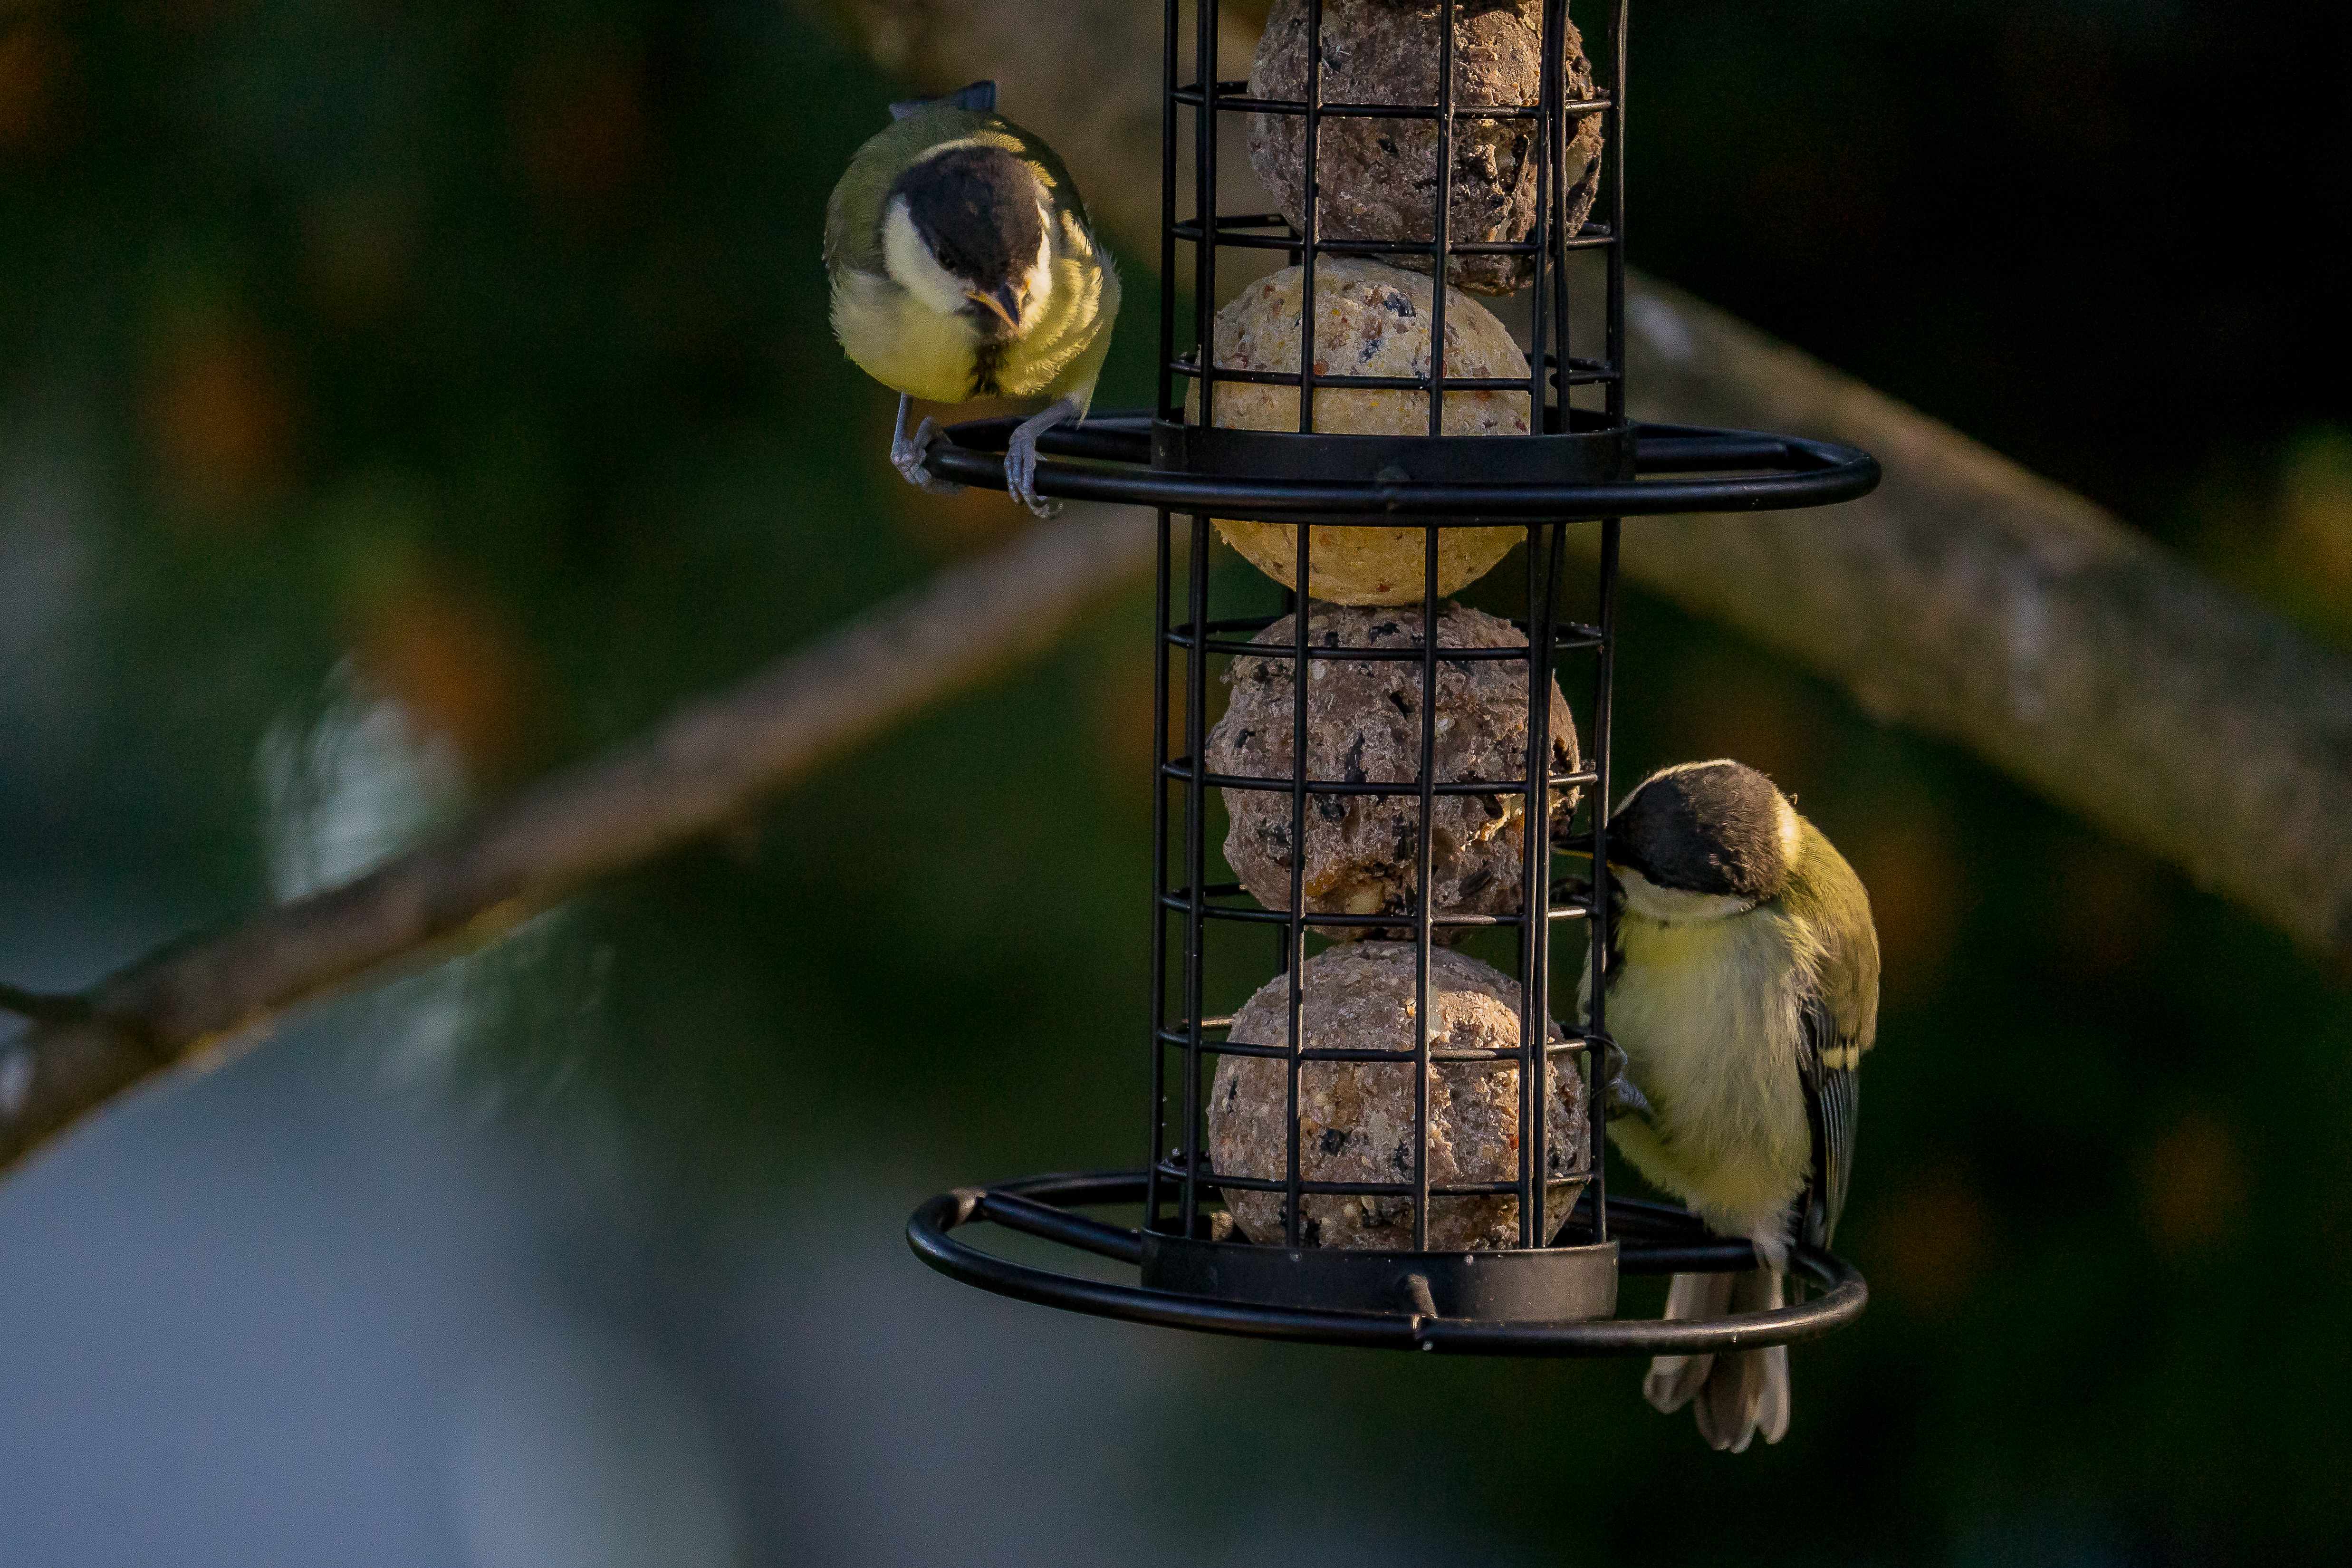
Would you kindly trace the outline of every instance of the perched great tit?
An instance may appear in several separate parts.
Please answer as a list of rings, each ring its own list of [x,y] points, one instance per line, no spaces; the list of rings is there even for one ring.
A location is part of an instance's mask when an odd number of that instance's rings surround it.
[[[1868,896],[1848,862],[1761,773],[1733,761],[1708,761],[1668,768],[1642,782],[1608,821],[1607,843],[1613,918],[1603,1021],[1639,1093],[1609,1124],[1612,1142],[1647,1180],[1681,1200],[1718,1236],[1752,1242],[1769,1266],[1754,1273],[1675,1275],[1669,1289],[1667,1318],[1712,1317],[1781,1305],[1783,1267],[1793,1241],[1827,1246],[1845,1201],[1857,1115],[1857,1067],[1875,1037],[1880,959]],[[1758,1432],[1776,1443],[1789,1427],[1790,1396],[1786,1348],[1654,1360],[1643,1393],[1663,1412],[1692,1403],[1701,1433],[1716,1449],[1743,1450]],[[1589,1012],[1591,981],[1589,961],[1579,1002]]]
[[[1048,427],[1084,418],[1109,345],[1121,292],[1111,259],[1096,239],[1076,185],[1050,146],[994,113],[995,84],[980,81],[941,100],[893,104],[894,123],[861,147],[828,200],[824,242],[835,331],[853,362],[901,395],[891,458],[904,478],[926,489],[953,490],[928,475],[921,463],[934,429],[928,418],[910,438],[906,427],[912,397],[950,404],[985,395],[1052,397],[1052,405],[1019,426],[1006,450],[1008,490],[1041,516],[1055,510],[1034,490],[1037,438]]]

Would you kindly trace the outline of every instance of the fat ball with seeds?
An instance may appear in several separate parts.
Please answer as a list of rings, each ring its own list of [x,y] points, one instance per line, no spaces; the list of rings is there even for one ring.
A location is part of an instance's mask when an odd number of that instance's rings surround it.
[[[1310,656],[1307,685],[1307,777],[1354,785],[1394,784],[1394,792],[1310,795],[1304,805],[1302,892],[1310,913],[1396,917],[1397,925],[1317,926],[1318,934],[1342,939],[1410,935],[1419,881],[1423,667],[1419,657],[1393,660]],[[1528,772],[1529,721],[1528,638],[1507,620],[1450,603],[1440,611],[1433,752],[1435,782],[1522,781]],[[1515,919],[1524,906],[1526,795],[1505,788],[1490,794],[1438,793],[1431,802],[1431,849],[1435,915]],[[1297,711],[1292,657],[1297,623],[1286,616],[1255,636],[1266,655],[1236,658],[1225,674],[1231,701],[1206,740],[1207,764],[1215,773],[1288,782],[1293,773]],[[1277,788],[1226,786],[1222,793],[1230,825],[1223,853],[1244,888],[1269,910],[1288,910],[1293,872],[1294,798],[1286,782]],[[1419,650],[1423,644],[1421,609],[1310,605],[1307,640],[1313,650]],[[1553,776],[1577,773],[1580,758],[1573,718],[1555,679],[1549,684],[1547,744]],[[1550,822],[1566,824],[1581,795],[1572,783],[1551,789]],[[1467,935],[1467,927],[1437,925],[1433,940],[1447,944]],[[1520,650],[1515,658],[1462,658],[1463,653]]]
[[[1433,1061],[1426,1069],[1427,1142],[1423,1152],[1416,1117],[1416,950],[1413,942],[1355,942],[1310,956],[1300,969],[1302,1048],[1342,1047],[1397,1052],[1396,1062],[1309,1060],[1297,1069],[1301,1181],[1380,1184],[1391,1192],[1303,1194],[1298,1230],[1300,1247],[1398,1250],[1413,1247],[1413,1182],[1422,1161],[1433,1187],[1517,1181],[1523,1154],[1534,1160],[1533,1131],[1521,1126],[1520,1065],[1509,1057],[1523,1046],[1522,990],[1514,979],[1481,961],[1442,947],[1431,952],[1426,979],[1431,1049],[1504,1052],[1502,1059]],[[1287,1173],[1289,1067],[1272,1057],[1239,1055],[1220,1058],[1206,1113],[1214,1173],[1281,1183]],[[1539,1185],[1545,1194],[1534,1232],[1540,1245],[1566,1220],[1589,1171],[1584,1083],[1572,1058],[1548,1058]],[[1507,1248],[1521,1245],[1517,1196],[1480,1194],[1432,1196],[1426,1231],[1428,1247],[1441,1251]],[[1230,1041],[1277,1048],[1289,1044],[1289,974],[1269,980],[1234,1016]],[[1288,1217],[1285,1193],[1228,1184],[1222,1194],[1244,1240],[1285,1246]],[[1562,1036],[1537,1006],[1531,1023],[1555,1046]]]

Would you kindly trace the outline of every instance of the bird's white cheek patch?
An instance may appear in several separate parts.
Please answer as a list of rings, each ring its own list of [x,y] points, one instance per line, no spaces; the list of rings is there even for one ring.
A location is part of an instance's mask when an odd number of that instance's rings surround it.
[[[962,311],[968,302],[965,285],[940,264],[919,237],[903,197],[893,197],[887,209],[883,227],[885,259],[890,277],[922,306],[940,315],[953,316]]]
[[[1801,822],[1786,797],[1775,797],[1776,824],[1780,847],[1785,861],[1792,865],[1798,858],[1802,843]]]
[[[1745,900],[1731,896],[1705,894],[1660,888],[1636,871],[1618,867],[1612,870],[1632,909],[1649,919],[1667,925],[1719,920],[1744,912],[1752,906]]]

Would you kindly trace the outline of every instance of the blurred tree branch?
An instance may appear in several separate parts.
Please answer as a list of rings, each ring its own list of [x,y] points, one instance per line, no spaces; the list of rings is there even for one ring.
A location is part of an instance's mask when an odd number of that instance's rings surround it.
[[[41,1023],[77,1022],[90,1016],[90,1006],[84,999],[69,994],[63,995],[35,992],[0,981],[0,1012],[8,1012]]]
[[[1625,525],[1624,563],[1646,587],[1746,632],[1844,687],[1871,712],[1952,740],[2108,834],[2186,869],[2200,884],[2236,900],[2339,968],[2352,962],[2352,663],[2205,575],[2093,503],[1681,292],[1644,279],[1631,304],[1629,368],[1636,416],[1655,420],[1793,430],[1859,444],[1880,457],[1887,478],[1874,495],[1825,512],[1649,519]]]
[[[18,1039],[0,1042],[0,1170],[83,1115],[174,1064],[213,1057],[289,1008],[394,963],[415,964],[496,936],[580,888],[737,821],[763,797],[943,698],[971,688],[1055,645],[1078,616],[1149,569],[1154,534],[1146,517],[1098,510],[1044,527],[877,607],[729,692],[693,702],[632,743],[550,776],[507,803],[348,883],[267,910],[229,930],[164,948],[75,998],[0,987],[0,1008],[35,1020]]]
[[[1651,419],[1793,429],[1868,446],[1886,463],[1888,482],[1869,500],[1819,515],[1645,520],[1625,531],[1628,569],[1654,590],[1739,627],[1844,686],[1872,710],[1954,739],[2105,830],[2172,861],[2339,963],[2352,946],[2352,666],[2193,572],[2093,505],[1683,293],[1637,279],[1630,360],[1638,413]],[[356,879],[150,956],[77,998],[0,987],[0,1006],[34,1023],[0,1050],[0,1169],[89,1111],[175,1064],[210,1058],[299,1002],[497,932],[578,889],[728,824],[768,795],[919,710],[1051,645],[1087,606],[1145,571],[1152,554],[1148,525],[1118,514],[1046,527],[873,611],[730,693],[692,704],[636,742],[552,776],[492,812]],[[935,89],[994,74],[1018,115],[1058,144],[1133,257],[1156,256],[1159,9],[1129,0],[799,0],[847,29],[882,64]],[[1255,23],[1230,6],[1224,75],[1244,69]]]

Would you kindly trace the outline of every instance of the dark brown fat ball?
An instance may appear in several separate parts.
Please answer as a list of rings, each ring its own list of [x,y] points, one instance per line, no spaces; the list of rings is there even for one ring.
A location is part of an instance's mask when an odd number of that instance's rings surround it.
[[[1414,1064],[1307,1061],[1299,1071],[1301,1180],[1412,1184],[1415,1156]],[[1409,942],[1369,942],[1331,949],[1308,960],[1301,971],[1303,1045],[1412,1051],[1415,1046],[1415,950]],[[1522,1136],[1518,1064],[1506,1061],[1432,1063],[1428,1081],[1428,1176],[1433,1186],[1517,1180]],[[1283,1180],[1287,1163],[1287,1067],[1274,1058],[1225,1057],[1215,1072],[1207,1118],[1212,1170],[1219,1173]],[[1427,991],[1432,1051],[1452,1048],[1517,1050],[1521,1044],[1520,986],[1489,965],[1448,950],[1432,952]],[[1584,1088],[1573,1057],[1551,1058],[1543,1151],[1547,1196],[1535,1240],[1541,1245],[1569,1215],[1588,1163]],[[1412,1246],[1412,1202],[1410,1194],[1308,1194],[1302,1199],[1300,1241],[1307,1247],[1405,1250]],[[1433,1197],[1426,1243],[1432,1251],[1486,1249],[1519,1246],[1517,1195]],[[1236,1013],[1229,1039],[1247,1044],[1287,1046],[1288,977],[1277,975]],[[1223,1196],[1244,1239],[1276,1245],[1286,1243],[1285,1194],[1226,1187]],[[1538,1008],[1537,1019],[1551,1042],[1562,1037]]]
[[[1304,889],[1309,912],[1407,915],[1412,909],[1418,874],[1423,668],[1419,661],[1323,660],[1308,658],[1307,758],[1309,780],[1397,784],[1395,795],[1310,795],[1307,801]],[[1232,699],[1204,747],[1213,772],[1286,781],[1281,789],[1223,789],[1230,823],[1224,855],[1246,890],[1271,910],[1290,908],[1294,683],[1290,658],[1236,658],[1225,677]],[[1446,648],[1526,647],[1526,637],[1507,621],[1451,604],[1441,612],[1434,754],[1437,782],[1525,779],[1529,715],[1526,661],[1445,659]],[[1522,908],[1524,795],[1440,794],[1433,801],[1433,860],[1436,913],[1516,916]],[[1417,609],[1314,605],[1308,617],[1311,647],[1420,649],[1423,617]],[[1576,771],[1580,754],[1572,717],[1555,680],[1550,698],[1551,772]],[[1293,621],[1286,616],[1257,635],[1255,642],[1286,649],[1294,643]],[[1403,928],[1318,928],[1334,938],[1409,934]],[[1575,809],[1578,789],[1554,789],[1550,809],[1557,822]],[[1438,929],[1438,941],[1455,940],[1465,930]]]
[[[1321,238],[1430,242],[1434,237],[1437,139],[1436,122],[1347,117],[1321,122],[1316,179],[1321,192]],[[1322,101],[1435,106],[1441,8],[1437,0],[1325,0],[1321,16]],[[1454,241],[1513,242],[1528,238],[1535,222],[1539,179],[1537,121],[1468,119],[1455,122],[1449,230]],[[1455,105],[1534,105],[1539,100],[1542,0],[1455,0]],[[1305,142],[1303,115],[1253,114],[1247,141],[1251,163],[1291,224],[1305,230]],[[1304,100],[1307,94],[1308,0],[1276,0],[1261,38],[1248,83],[1253,96]],[[1571,234],[1589,216],[1598,188],[1602,117],[1592,113],[1573,121],[1565,164],[1565,224]],[[1533,279],[1531,257],[1483,255],[1453,258],[1448,279],[1465,290],[1496,295],[1514,293]],[[1566,94],[1570,101],[1594,97],[1592,75],[1576,26],[1569,23],[1562,42]],[[1401,256],[1382,258],[1416,270],[1429,271],[1426,260]]]

